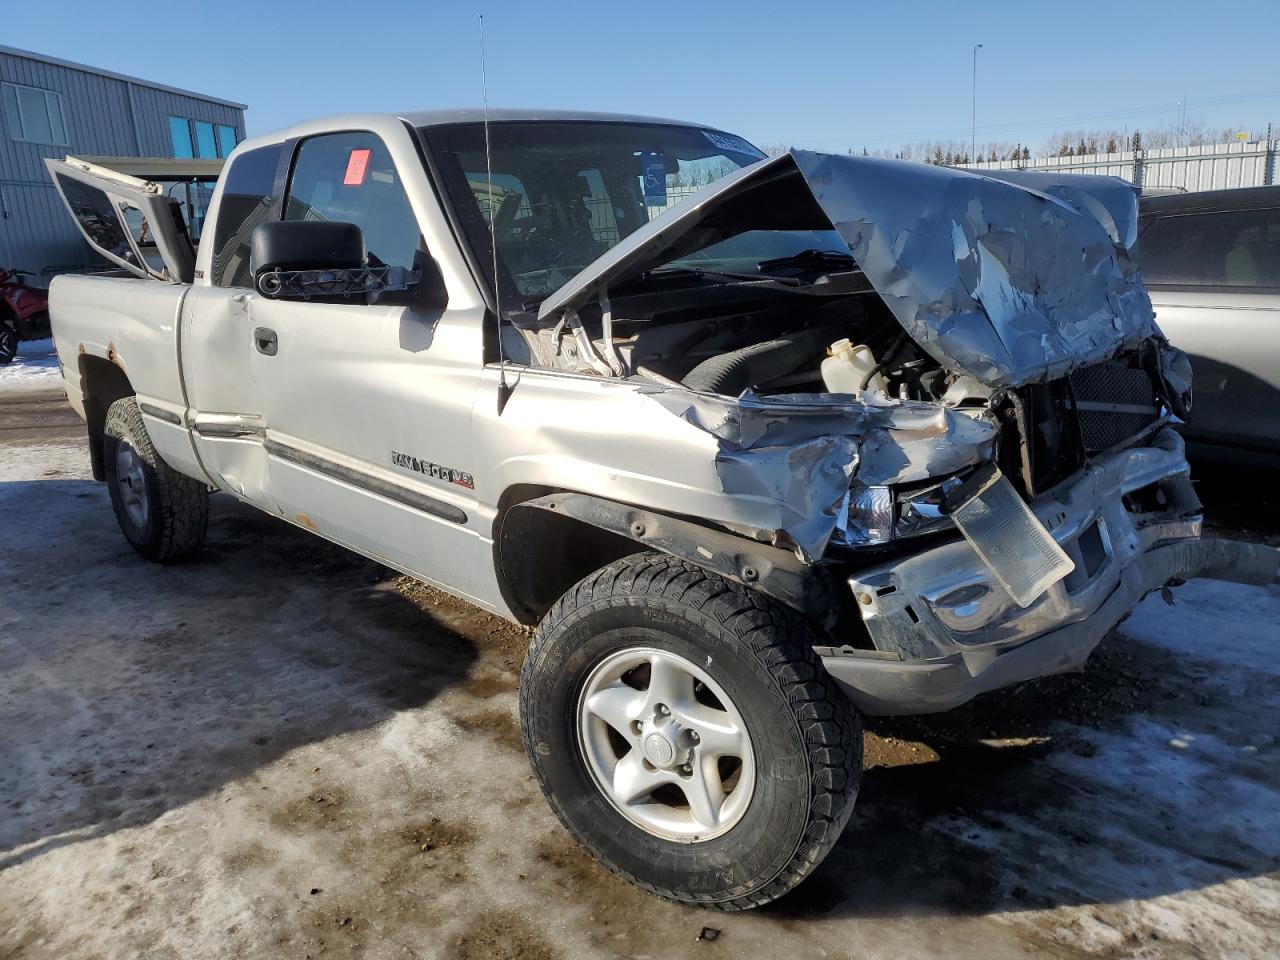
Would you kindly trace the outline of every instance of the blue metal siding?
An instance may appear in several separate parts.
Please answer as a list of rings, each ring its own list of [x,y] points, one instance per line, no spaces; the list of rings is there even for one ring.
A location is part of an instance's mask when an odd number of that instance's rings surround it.
[[[175,115],[235,127],[239,140],[244,138],[243,111],[228,105],[82,69],[0,51],[0,81],[55,91],[60,95],[68,143],[64,145],[46,145],[15,140],[9,133],[8,116],[0,116],[0,266],[32,270],[43,284],[52,272],[95,262],[50,183],[43,159],[68,155],[139,156],[172,156],[168,116]],[[8,108],[0,97],[0,115]]]

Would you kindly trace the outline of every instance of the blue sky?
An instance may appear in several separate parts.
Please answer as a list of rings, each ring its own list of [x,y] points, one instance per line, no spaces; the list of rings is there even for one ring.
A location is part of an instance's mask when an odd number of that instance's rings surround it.
[[[477,12],[486,13],[490,104],[613,110],[685,118],[732,130],[760,144],[785,143],[822,149],[895,147],[912,139],[969,139],[971,47],[978,42],[978,139],[1037,144],[1059,128],[1162,127],[1176,120],[1178,100],[1188,98],[1188,117],[1214,127],[1237,126],[1261,137],[1268,122],[1280,123],[1280,74],[1274,67],[1280,16],[1277,0],[1073,2],[770,2],[596,3],[427,2],[226,0],[162,7],[49,0],[5,15],[2,42],[248,103],[248,133],[264,133],[305,117],[352,110],[478,105],[480,98]],[[158,42],[145,47],[136,40],[144,17]]]

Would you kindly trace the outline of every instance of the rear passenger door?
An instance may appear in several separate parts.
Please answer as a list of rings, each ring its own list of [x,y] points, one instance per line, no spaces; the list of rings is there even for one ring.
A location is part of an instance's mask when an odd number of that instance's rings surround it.
[[[207,472],[220,487],[272,512],[277,509],[268,492],[265,422],[259,385],[254,376],[253,306],[257,296],[252,287],[249,258],[249,237],[253,227],[279,216],[280,198],[275,187],[284,144],[273,144],[239,153],[223,172],[212,229],[204,231],[201,245],[212,244],[212,256],[206,256],[208,277],[198,277],[183,304],[180,359],[195,447]]]
[[[1280,319],[1280,206],[1154,216],[1144,228],[1139,246],[1145,280],[1155,306],[1158,324],[1172,342],[1191,356],[1194,373],[1194,404],[1187,437],[1215,444],[1249,448],[1280,448]]]
[[[266,420],[271,492],[282,513],[294,522],[428,580],[447,582],[454,591],[471,595],[482,565],[465,561],[478,547],[471,410],[483,361],[479,329],[473,324],[452,325],[442,304],[422,302],[425,286],[368,303],[360,299],[332,302],[255,298],[250,306],[255,327],[271,338],[269,349],[255,354],[253,368]],[[405,177],[427,177],[406,130],[400,165],[379,135],[358,130],[317,135],[298,141],[284,197],[283,219],[349,222],[362,228],[369,263],[422,270],[433,267],[405,189]]]

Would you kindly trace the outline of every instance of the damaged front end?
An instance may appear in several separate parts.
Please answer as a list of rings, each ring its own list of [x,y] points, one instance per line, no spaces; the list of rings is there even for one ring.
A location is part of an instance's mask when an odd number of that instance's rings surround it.
[[[1016,172],[994,176],[895,162],[794,152],[743,168],[635,232],[517,321],[535,365],[632,381],[641,395],[714,440],[714,472],[727,507],[694,523],[789,551],[842,600],[816,616],[836,639],[819,653],[859,706],[871,713],[917,713],[950,708],[987,689],[1079,666],[1103,635],[1148,592],[1196,573],[1201,516],[1175,425],[1190,411],[1190,366],[1160,335],[1135,262],[1137,199],[1132,187],[1110,178],[1074,177],[1065,182]],[[724,250],[735,238],[761,231],[811,231],[821,247],[750,267]],[[1267,578],[1266,560],[1248,576]]]

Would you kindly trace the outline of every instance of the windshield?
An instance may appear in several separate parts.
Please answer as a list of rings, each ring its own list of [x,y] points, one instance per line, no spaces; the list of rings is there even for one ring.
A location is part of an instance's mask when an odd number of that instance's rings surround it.
[[[486,170],[484,126],[476,123],[424,127],[421,132],[438,165],[441,178],[480,264],[490,265],[490,220],[498,247],[499,279],[504,307],[530,309],[628,235],[720,177],[763,158],[763,154],[740,137],[695,127],[640,123],[585,121],[504,121],[490,124],[492,176]],[[848,252],[836,231],[758,231],[742,232],[664,265],[728,273],[756,273],[762,262],[782,260],[810,250]]]

